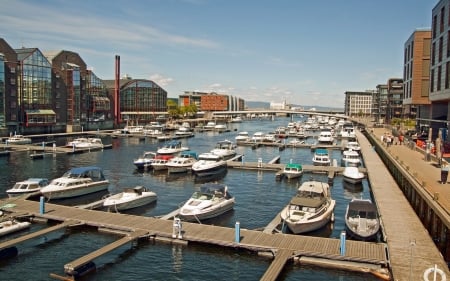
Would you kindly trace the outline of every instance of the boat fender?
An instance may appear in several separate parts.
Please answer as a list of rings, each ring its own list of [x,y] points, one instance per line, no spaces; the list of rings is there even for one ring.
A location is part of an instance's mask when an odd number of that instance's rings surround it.
[[[439,274],[440,278],[441,281],[446,281],[446,274],[441,269],[437,268],[437,265],[433,266],[435,267],[429,268],[424,272],[423,277],[425,281],[429,281],[430,279],[428,277],[430,273],[433,273],[433,277],[431,280],[437,280],[436,278],[436,274]]]

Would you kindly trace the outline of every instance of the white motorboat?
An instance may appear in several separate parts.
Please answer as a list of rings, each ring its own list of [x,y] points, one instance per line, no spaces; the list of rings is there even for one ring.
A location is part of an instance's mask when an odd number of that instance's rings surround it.
[[[250,139],[249,133],[246,131],[241,131],[243,132],[239,132],[237,136],[236,135],[235,140],[237,143],[248,142]]]
[[[340,138],[354,139],[356,138],[355,129],[352,123],[345,123],[342,127],[341,132],[340,130],[339,135],[342,137]]]
[[[227,162],[221,157],[215,154],[209,152],[207,153],[203,153],[198,156],[198,161],[192,165],[192,173],[197,176],[201,177],[205,177],[215,175],[220,173],[227,169]]]
[[[241,117],[239,116],[235,116],[237,117],[233,117],[230,122],[233,123],[241,123],[243,121]]]
[[[303,172],[302,166],[300,164],[288,163],[290,164],[286,164],[283,170],[282,174],[289,179],[293,178],[297,178],[301,176],[302,176]]]
[[[217,142],[216,147],[209,152],[220,157],[224,160],[227,160],[232,158],[236,155],[235,146],[231,141],[227,140],[224,140]]]
[[[350,150],[357,151],[359,154],[361,149],[361,148],[358,142],[354,141],[350,141],[346,144],[345,148],[348,150]]]
[[[30,178],[24,181],[16,182],[13,187],[7,190],[6,191],[9,197],[19,196],[21,195],[28,194],[40,191],[42,187],[46,186],[49,184],[49,180],[45,178]]]
[[[18,221],[14,219],[10,219],[0,222],[0,237],[8,234],[12,233],[29,228],[31,224],[32,223],[23,221],[25,222]]]
[[[194,134],[191,129],[183,126],[182,126],[175,132],[175,136],[182,137],[189,137],[194,135]]]
[[[251,141],[256,142],[262,142],[265,138],[265,133],[261,132],[256,132],[252,135],[251,140]]]
[[[218,216],[233,209],[235,202],[235,198],[229,193],[226,185],[214,183],[206,183],[201,186],[199,191],[194,192],[190,199],[182,206],[179,213],[181,218],[188,221],[198,221],[213,218]]]
[[[357,166],[361,165],[361,161],[360,156],[358,152],[353,150],[344,150],[343,153],[341,161],[342,161],[342,166],[346,167],[349,166],[353,166],[357,167]]]
[[[293,147],[301,146],[301,145],[305,144],[305,141],[303,140],[299,140],[299,139],[295,137],[291,139],[290,139],[287,145]]]
[[[321,131],[319,134],[318,139],[317,139],[319,143],[326,143],[330,144],[334,142],[334,138],[331,132],[332,131]]]
[[[203,130],[207,131],[211,131],[214,130],[214,129],[216,125],[217,124],[213,121],[209,121],[208,123],[207,121],[207,124],[203,126]]]
[[[319,148],[317,150],[316,148],[312,161],[314,166],[330,166],[331,161],[329,155],[329,153],[327,149]]]
[[[294,234],[297,234],[309,232],[319,229],[327,224],[332,219],[334,210],[336,203],[331,197],[329,185],[325,182],[313,181],[306,181],[298,189],[297,193],[291,200],[287,206],[281,211],[281,219]]]
[[[31,144],[32,142],[31,138],[28,138],[22,135],[16,135],[18,134],[11,136],[10,137],[6,139],[5,143],[8,144],[16,145],[27,144]]]
[[[156,157],[157,153],[155,152],[150,151],[146,151],[138,158],[134,160],[134,164],[138,169],[142,169],[146,168],[151,167],[151,163],[153,162],[155,157]]]
[[[87,138],[81,137],[83,138],[77,138],[71,141],[66,144],[66,147],[70,147],[80,149],[102,149],[104,146],[101,139],[99,138]]]
[[[363,173],[359,171],[360,170],[356,167],[349,166],[344,168],[343,177],[344,181],[345,181],[352,184],[356,184],[361,183],[364,178],[365,177]]]
[[[179,156],[170,159],[166,164],[167,169],[169,174],[172,173],[181,173],[190,171],[192,169],[192,165],[198,161],[198,154],[192,151],[183,151],[185,152],[181,152]]]
[[[167,164],[169,160],[170,159],[164,158],[157,158],[159,157],[155,158],[151,164],[152,169],[155,171],[167,170],[168,169]],[[172,159],[174,158],[169,158]]]
[[[137,186],[133,188],[126,188],[121,192],[110,196],[105,199],[103,206],[111,210],[119,211],[124,210],[130,209],[143,206],[151,203],[157,200],[157,195],[155,192],[151,191],[146,188],[142,186]]]
[[[380,229],[380,222],[377,209],[375,204],[371,200],[367,199],[352,199],[352,201],[348,204],[345,215],[345,220],[346,230],[349,236],[355,239],[366,241],[371,240],[375,240],[377,236]]]
[[[182,143],[178,140],[173,140],[168,142],[164,145],[164,146],[158,149],[157,152],[158,154],[162,154],[166,155],[169,154],[173,155],[173,154],[188,150],[189,150],[189,148],[182,145]]]
[[[74,168],[65,173],[62,177],[52,180],[49,185],[41,188],[41,192],[47,199],[58,199],[75,197],[108,189],[109,181],[105,179],[101,168],[92,166],[87,167],[82,167]]]
[[[214,127],[214,131],[219,132],[224,132],[228,129],[227,128],[226,124],[216,124]]]

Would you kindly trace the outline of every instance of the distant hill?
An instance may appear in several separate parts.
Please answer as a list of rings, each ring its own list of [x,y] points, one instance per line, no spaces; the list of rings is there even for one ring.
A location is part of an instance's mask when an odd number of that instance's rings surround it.
[[[252,109],[268,109],[270,108],[270,104],[269,102],[251,101],[246,101],[246,107],[251,110]],[[342,111],[345,109],[341,108],[334,108],[319,106],[308,106],[296,105],[292,105],[293,107],[300,108],[304,108],[304,110],[311,110],[309,109],[314,108],[318,111]]]

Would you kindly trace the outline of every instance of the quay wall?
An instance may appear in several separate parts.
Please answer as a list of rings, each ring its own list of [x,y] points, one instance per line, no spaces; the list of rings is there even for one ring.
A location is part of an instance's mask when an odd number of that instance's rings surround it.
[[[431,183],[418,178],[417,173],[397,155],[390,154],[390,149],[396,149],[385,147],[374,133],[371,131],[364,134],[382,160],[397,183],[409,203],[428,232],[433,241],[447,263],[450,264],[450,217],[449,210],[445,208],[439,203],[439,193],[431,194],[425,187]],[[410,146],[411,153],[418,150],[415,146]]]

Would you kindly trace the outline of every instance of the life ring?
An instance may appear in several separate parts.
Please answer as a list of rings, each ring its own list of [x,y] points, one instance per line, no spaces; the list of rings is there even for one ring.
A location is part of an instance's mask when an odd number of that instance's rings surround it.
[[[433,273],[433,276],[435,276],[437,276],[434,274],[440,274],[438,275],[442,278],[439,280],[444,281],[446,281],[446,276],[444,272],[435,265],[435,267],[429,268],[424,272],[423,277],[425,281],[429,281],[428,277],[430,273]],[[432,280],[437,280],[433,278],[435,277],[432,278]]]

